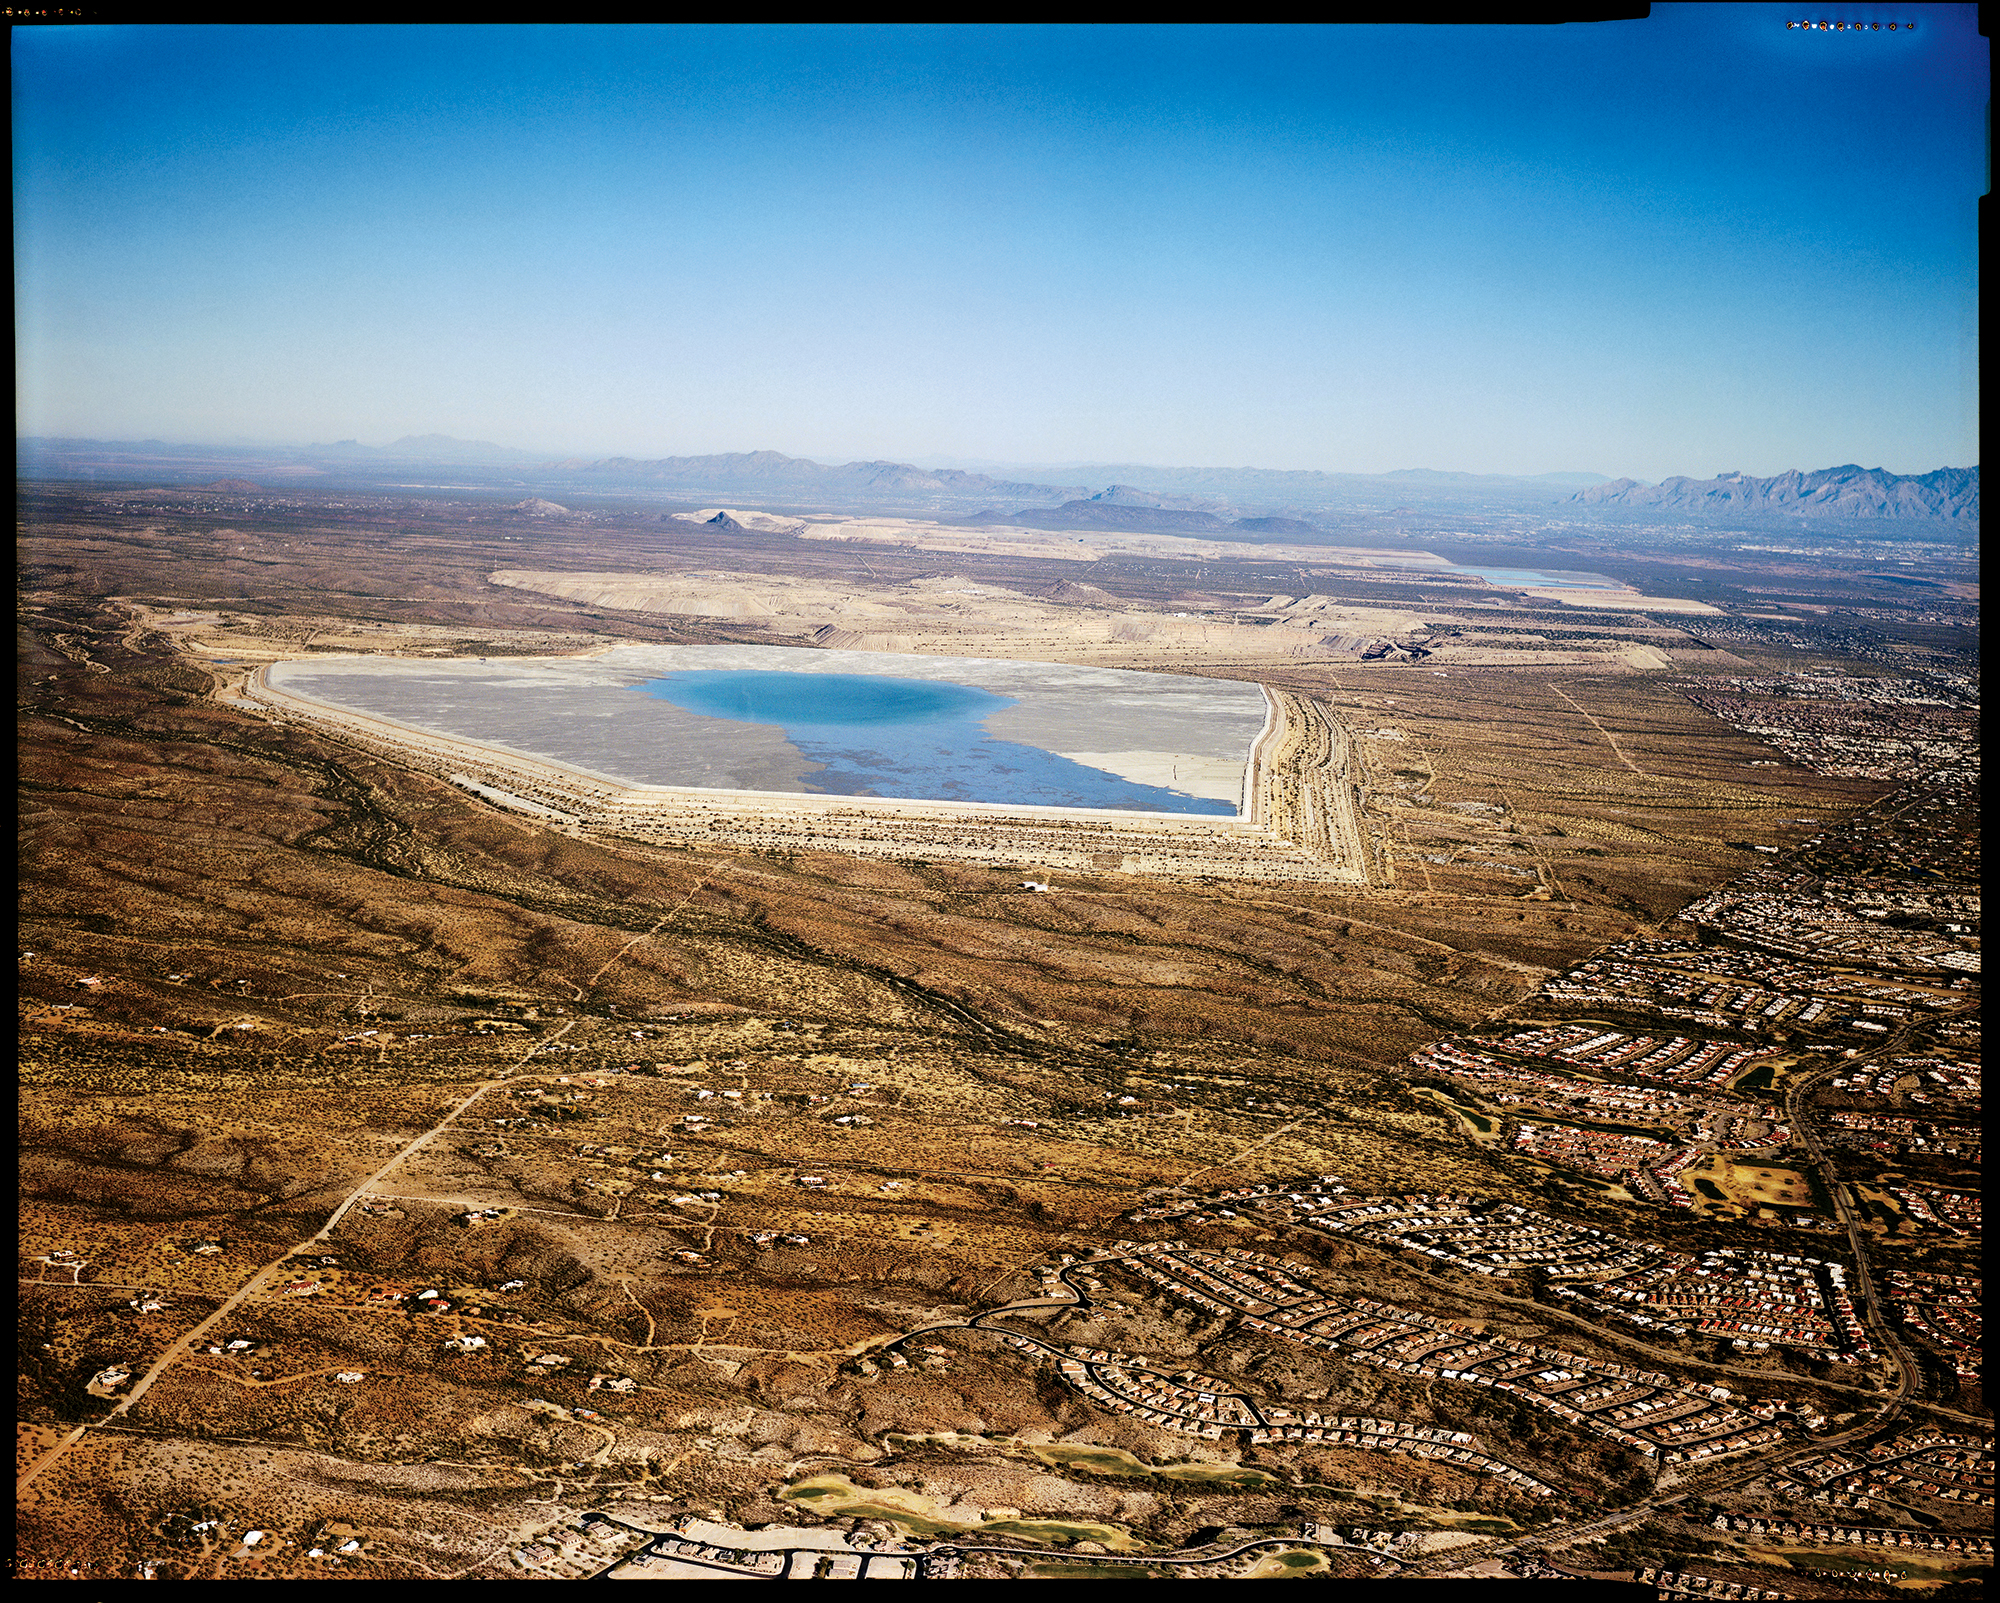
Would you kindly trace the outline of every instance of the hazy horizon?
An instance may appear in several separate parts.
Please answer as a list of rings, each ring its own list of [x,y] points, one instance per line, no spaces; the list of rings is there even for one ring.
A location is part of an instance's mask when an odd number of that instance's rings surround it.
[[[1092,468],[1141,466],[1174,471],[1316,471],[1334,475],[1379,476],[1401,472],[1464,472],[1431,464],[1407,464],[1402,468],[1366,473],[1344,468],[1274,469],[1259,463],[1176,462],[1114,463],[1081,459],[1065,462],[1013,462],[971,458],[890,453],[871,457],[842,457],[821,453],[779,452],[784,456],[832,467],[867,461],[892,461],[928,470],[957,470],[997,477],[1077,473]],[[177,448],[286,452],[300,452],[357,445],[367,450],[385,451],[404,440],[448,440],[470,447],[494,446],[552,460],[591,458],[601,460],[633,455],[629,452],[571,451],[506,444],[499,441],[466,439],[429,430],[376,441],[347,436],[335,441],[243,436],[171,439],[156,433],[143,436],[73,435],[65,436],[35,435],[17,430],[16,440],[65,439],[108,444],[159,444]],[[1527,472],[1495,471],[1484,476],[1532,479],[1576,476],[1612,478],[1582,469]],[[776,448],[752,445],[711,452],[660,452],[659,457],[759,454]]]
[[[1119,28],[70,27],[14,31],[17,425],[20,435],[296,446],[438,433],[552,455],[664,457],[768,449],[817,461],[981,462],[1006,473],[1069,463],[1223,464],[1329,472],[1597,473],[1646,481],[1860,464],[1908,475],[1977,462],[1976,200],[1985,183],[1986,60],[1973,6],[1914,6],[1915,34],[1788,32],[1779,6],[1656,5],[1648,21],[1539,27]]]
[[[1533,481],[1613,481],[1637,476],[1605,474],[1578,468],[1529,471],[1490,470],[1478,471],[1427,464],[1408,464],[1401,468],[1365,471],[1339,468],[1281,469],[1254,462],[1109,462],[1103,461],[1025,462],[949,456],[891,455],[861,458],[781,452],[785,456],[829,467],[888,460],[929,471],[954,470],[1000,478],[1059,485],[1084,480],[1096,484],[1091,475],[1120,470],[1195,473],[1321,472],[1331,476],[1376,477],[1429,473]],[[431,430],[378,443],[349,436],[335,442],[243,437],[169,440],[158,435],[114,440],[104,436],[35,436],[17,432],[17,440],[67,438],[106,444],[158,444],[172,448],[303,453],[314,449],[357,445],[371,451],[386,451],[403,439],[450,439],[468,447],[501,445],[491,440],[463,440]],[[560,460],[611,460],[631,453],[567,452],[546,448],[504,446],[525,454],[524,468]],[[774,448],[753,446],[714,452],[665,452],[666,457],[753,455]],[[1872,471],[1896,472],[1878,463],[1793,464],[1796,471],[1813,472],[1854,465]],[[1941,463],[1906,476],[1949,470],[1977,470],[1978,461]],[[1638,483],[1654,485],[1674,477],[1705,479],[1740,470],[1723,469],[1709,475],[1671,474]],[[433,459],[441,466],[476,466],[441,455]]]

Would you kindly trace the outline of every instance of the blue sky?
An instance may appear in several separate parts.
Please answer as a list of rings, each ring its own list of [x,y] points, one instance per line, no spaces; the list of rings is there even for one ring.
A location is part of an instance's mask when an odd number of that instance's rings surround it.
[[[1765,473],[1852,461],[1909,473],[1975,461],[1975,200],[1985,187],[1986,57],[1970,5],[1893,8],[1916,32],[1788,33],[1784,7],[1657,5],[1649,21],[1555,27],[849,29],[132,27],[17,30],[13,37],[20,432],[373,443],[433,431],[550,451],[658,455],[769,448],[806,456],[1223,464],[1370,472],[1415,466],[1488,472]]]

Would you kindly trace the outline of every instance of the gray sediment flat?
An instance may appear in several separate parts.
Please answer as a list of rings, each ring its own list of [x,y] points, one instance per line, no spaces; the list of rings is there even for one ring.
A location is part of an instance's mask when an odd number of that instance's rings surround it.
[[[629,784],[800,794],[820,792],[813,776],[824,770],[778,727],[694,713],[638,688],[676,673],[705,670],[882,676],[970,685],[1016,702],[984,719],[984,728],[999,739],[1039,748],[1132,780],[1239,804],[1248,751],[1264,725],[1268,706],[1259,686],[1247,682],[1041,662],[751,646],[622,646],[588,657],[436,662],[371,656],[274,664],[268,678],[283,692],[449,738],[478,741]]]

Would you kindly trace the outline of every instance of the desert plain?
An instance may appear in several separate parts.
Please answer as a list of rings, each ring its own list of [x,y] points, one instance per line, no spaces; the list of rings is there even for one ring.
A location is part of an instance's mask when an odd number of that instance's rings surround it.
[[[1565,1303],[1546,1274],[1484,1280],[1246,1197],[1475,1197],[1689,1252],[1847,1251],[1808,1182],[1680,1214],[1493,1137],[1499,1106],[1410,1067],[1434,1043],[1531,1024],[1546,985],[1606,948],[1686,937],[1683,910],[1871,813],[1894,779],[1820,771],[1690,700],[1684,682],[1821,668],[1905,681],[1951,644],[1921,618],[1888,621],[1909,666],[1855,658],[1830,637],[1779,650],[1723,609],[1622,587],[1560,598],[1336,551],[785,516],[742,508],[525,510],[486,499],[47,485],[23,490],[21,1574],[259,1579],[755,1572],[766,1550],[814,1575],[1287,1575],[1636,1572],[1644,1556],[1723,1552],[1741,1575],[1815,1596],[1812,1568],[1726,1533],[1758,1460],[1703,1468],[1536,1402],[1253,1329],[1280,1297],[1365,1298],[1516,1349],[1782,1403],[1788,1460],[1834,1430],[1978,1430],[1978,1391],[1933,1357],[1867,1364],[1642,1331]],[[1283,715],[1239,820],[1151,822],[760,799],[754,787],[664,787],[306,702],[283,687],[366,659],[411,674],[685,647],[1071,664],[1257,687]],[[1909,1273],[1955,1272],[1954,1244],[1895,1247]]]

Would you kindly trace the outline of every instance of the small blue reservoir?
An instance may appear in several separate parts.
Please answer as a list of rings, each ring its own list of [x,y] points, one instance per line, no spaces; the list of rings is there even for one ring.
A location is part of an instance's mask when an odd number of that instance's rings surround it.
[[[693,714],[779,728],[800,751],[825,768],[805,779],[807,789],[825,794],[1143,811],[1233,817],[1238,809],[1230,803],[1134,782],[1034,746],[999,738],[985,728],[985,719],[1017,703],[985,689],[945,681],[862,674],[690,669],[633,687]]]

